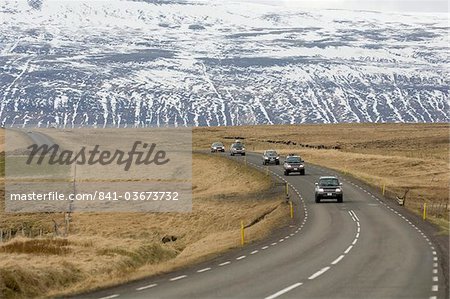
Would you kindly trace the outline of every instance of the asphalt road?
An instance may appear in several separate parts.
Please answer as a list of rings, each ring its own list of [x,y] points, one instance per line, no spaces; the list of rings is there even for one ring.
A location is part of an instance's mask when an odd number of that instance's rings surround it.
[[[314,200],[314,184],[321,175],[337,174],[330,170],[307,164],[305,176],[296,175],[284,176],[282,166],[269,166],[270,174],[277,180],[288,182],[291,196],[295,204],[295,217],[290,226],[275,232],[270,238],[230,252],[210,261],[172,273],[154,277],[79,296],[79,298],[262,298],[269,299],[282,298],[449,298],[448,290],[443,273],[442,259],[429,236],[399,211],[386,204],[364,186],[343,178],[344,203],[339,204],[333,201],[316,204]],[[37,144],[53,144],[52,140],[45,135],[37,132],[27,132],[28,136]],[[251,166],[266,169],[259,154],[247,154],[247,163]],[[234,158],[243,161],[243,157]]]
[[[32,141],[33,143],[38,145],[39,146],[46,144],[46,145],[51,146],[55,143],[53,141],[51,138],[44,134],[39,132],[31,131],[27,131],[26,134]]]

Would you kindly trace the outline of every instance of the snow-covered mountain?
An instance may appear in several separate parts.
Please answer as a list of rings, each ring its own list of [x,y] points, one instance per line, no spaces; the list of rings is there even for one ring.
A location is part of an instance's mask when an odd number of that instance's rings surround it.
[[[0,121],[2,125],[37,123],[43,126],[54,124],[69,126],[74,124],[145,125],[220,125],[296,123],[373,122],[449,122],[449,65],[448,14],[399,13],[340,10],[309,10],[278,5],[221,1],[156,0],[140,1],[84,1],[0,0]]]

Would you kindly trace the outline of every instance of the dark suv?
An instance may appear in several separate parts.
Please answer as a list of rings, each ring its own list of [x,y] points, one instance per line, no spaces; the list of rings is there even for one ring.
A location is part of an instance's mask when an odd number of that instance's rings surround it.
[[[263,165],[266,165],[272,163],[279,165],[280,163],[279,157],[276,151],[274,150],[265,150],[263,154]]]
[[[334,176],[324,176],[319,178],[319,181],[315,185],[315,203],[319,203],[321,199],[337,199],[338,204],[343,202],[343,194],[342,183],[340,183],[338,178]]]
[[[297,172],[301,175],[305,175],[305,169],[304,162],[300,157],[300,156],[289,155],[286,159],[283,166],[284,170],[284,175],[288,175],[291,173]]]

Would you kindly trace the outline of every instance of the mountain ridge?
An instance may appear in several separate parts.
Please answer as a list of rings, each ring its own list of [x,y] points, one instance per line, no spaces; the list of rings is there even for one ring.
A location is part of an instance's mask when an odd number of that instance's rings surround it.
[[[189,1],[113,1],[41,2],[37,9],[21,1],[12,0],[0,3],[0,69],[0,119],[2,126],[28,124],[43,126],[106,125],[162,126],[167,125],[206,126],[266,124],[365,122],[449,122],[448,27],[446,14],[387,13],[340,10],[311,10],[268,6],[251,3],[213,3]]]

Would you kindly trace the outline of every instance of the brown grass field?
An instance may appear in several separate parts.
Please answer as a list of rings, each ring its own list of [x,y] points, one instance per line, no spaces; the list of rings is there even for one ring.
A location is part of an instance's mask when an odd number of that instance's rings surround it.
[[[264,237],[273,229],[288,221],[288,208],[282,202],[282,191],[278,192],[271,191],[272,181],[263,174],[226,158],[200,154],[193,154],[193,211],[189,213],[74,213],[69,238],[52,238],[52,219],[62,223],[63,216],[59,214],[4,214],[4,202],[0,200],[0,228],[17,230],[18,236],[0,246],[0,298],[17,298],[46,297],[83,291],[169,271],[200,261],[231,248],[240,246],[240,223],[242,219],[247,226],[263,215],[267,214],[262,220],[246,228],[246,241],[250,242]],[[25,236],[33,229],[35,233],[41,228],[45,236],[32,238],[21,236],[21,226],[25,226]],[[173,236],[177,238],[175,242],[162,243],[162,237]]]
[[[336,125],[307,125],[224,127],[198,128],[194,129],[194,148],[208,148],[210,141],[221,140],[228,146],[238,137],[244,141],[248,150],[261,151],[268,149],[275,149],[284,154],[293,152],[301,155],[306,161],[340,171],[351,175],[381,189],[384,184],[386,193],[392,197],[401,196],[408,190],[406,207],[420,214],[424,202],[428,203],[430,220],[436,223],[448,234],[449,226],[449,213],[448,208],[450,181],[449,163],[450,129],[450,124],[340,124]]]

